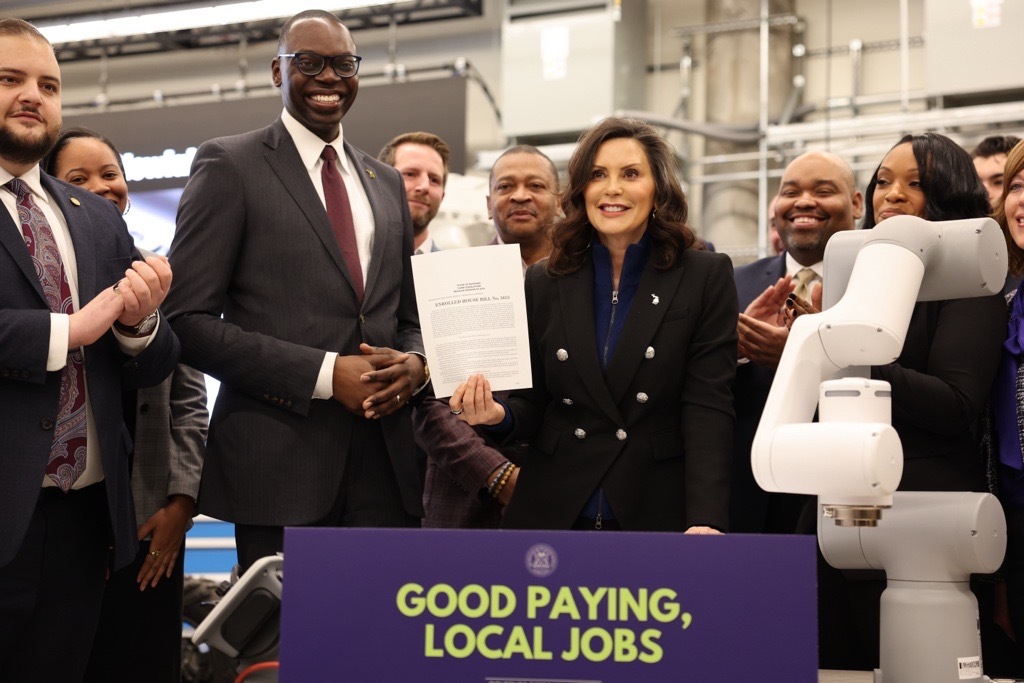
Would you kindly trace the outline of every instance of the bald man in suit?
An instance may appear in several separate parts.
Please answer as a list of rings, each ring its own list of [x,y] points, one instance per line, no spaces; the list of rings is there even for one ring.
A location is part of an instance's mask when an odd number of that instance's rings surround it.
[[[211,420],[199,501],[200,512],[235,523],[239,561],[244,570],[260,557],[282,550],[284,526],[417,526],[422,515],[421,488],[415,457],[409,401],[427,382],[411,273],[412,223],[400,174],[344,141],[341,121],[358,94],[358,57],[349,31],[332,14],[311,9],[290,18],[282,28],[277,56],[272,60],[273,83],[281,90],[284,110],[280,118],[264,129],[207,142],[199,149],[180,204],[170,261],[182,269],[166,310],[183,344],[183,361],[223,382]]]
[[[794,533],[804,502],[802,496],[764,492],[754,481],[750,461],[752,443],[788,334],[788,329],[774,320],[765,320],[761,314],[766,307],[773,318],[801,271],[806,271],[812,281],[821,281],[825,245],[836,231],[853,229],[863,212],[864,203],[851,168],[842,158],[827,152],[811,151],[797,157],[785,169],[778,194],[773,203],[778,231],[785,249],[782,254],[765,258],[736,269],[734,275],[740,308],[747,311],[739,319],[740,357],[749,360],[738,366],[735,387],[736,429],[730,511],[730,531],[746,533]],[[783,298],[765,307],[753,303],[762,300],[764,291],[780,282],[782,278],[791,278],[780,291]]]

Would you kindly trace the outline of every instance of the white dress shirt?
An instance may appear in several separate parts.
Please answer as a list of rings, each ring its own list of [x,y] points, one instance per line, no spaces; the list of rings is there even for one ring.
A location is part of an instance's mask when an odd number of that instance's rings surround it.
[[[430,254],[434,248],[434,242],[432,237],[428,233],[421,244],[414,249],[414,255]]]
[[[321,174],[322,161],[320,157],[326,144],[332,145],[338,155],[338,165],[347,191],[352,212],[356,241],[365,286],[373,244],[375,224],[371,207],[360,178],[353,176],[354,163],[346,154],[343,143],[343,128],[339,128],[339,136],[328,144],[310,131],[284,109],[281,116],[283,124],[291,137],[321,201],[326,211],[326,203]],[[335,362],[339,354],[335,352],[326,352],[314,389],[312,398],[325,400],[333,397],[333,373]]]
[[[346,155],[343,143],[343,127],[336,139],[327,143],[306,128],[287,112],[283,111],[282,120],[294,143],[320,199],[326,211],[326,203],[321,174],[323,161],[320,157],[324,148],[328,144],[334,148],[338,156],[338,166],[346,188],[352,212],[355,234],[364,284],[368,273],[373,245],[375,223],[371,207],[360,178],[354,175],[355,163]]]
[[[816,277],[814,282],[821,282],[823,278],[823,260],[809,266],[805,266],[797,262],[787,251],[785,256],[786,264],[786,274],[795,277],[796,273],[807,267],[814,271]]]

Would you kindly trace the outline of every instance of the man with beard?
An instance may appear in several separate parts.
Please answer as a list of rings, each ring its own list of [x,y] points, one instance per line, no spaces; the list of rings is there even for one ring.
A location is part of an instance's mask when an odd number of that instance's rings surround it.
[[[55,142],[62,123],[60,71],[51,46],[33,26],[17,18],[0,19],[0,267],[0,428],[5,437],[0,479],[0,681],[74,681],[82,678],[98,620],[107,570],[122,567],[135,557],[137,546],[128,472],[130,442],[126,439],[121,406],[122,385],[133,388],[156,385],[174,369],[179,350],[176,338],[156,311],[171,283],[171,270],[163,257],[140,259],[121,216],[110,201],[41,173],[38,163]]]
[[[387,143],[378,155],[378,160],[396,168],[402,176],[413,224],[414,234],[414,254],[422,254],[439,250],[429,233],[428,226],[437,214],[444,195],[449,170],[450,150],[444,140],[434,134],[423,132],[411,132],[397,136]]]
[[[801,497],[788,494],[770,494],[760,489],[754,480],[750,463],[751,446],[788,334],[779,312],[791,290],[808,301],[821,278],[826,242],[836,231],[853,229],[863,210],[863,195],[857,190],[854,174],[846,162],[834,154],[812,151],[795,158],[785,170],[774,205],[777,228],[785,249],[783,254],[766,258],[736,269],[735,276],[740,308],[746,311],[739,316],[739,356],[742,360],[737,372],[735,391],[736,425],[730,515],[730,531],[744,533],[793,533],[804,501]]]
[[[425,516],[423,525],[427,527],[472,528],[497,528],[502,512],[514,492],[519,463],[526,450],[526,444],[500,444],[484,430],[473,428],[453,415],[447,402],[430,397],[414,410],[417,444],[428,456],[424,498]],[[487,199],[488,211],[497,231],[496,243],[519,243],[524,268],[547,256],[551,246],[548,230],[559,214],[559,184],[557,171],[550,159],[536,148],[527,144],[508,149],[496,160],[490,175],[490,193]],[[509,470],[505,486],[498,489],[494,485],[505,473]]]
[[[243,571],[258,559],[283,550],[284,526],[418,527],[422,511],[422,489],[415,459],[410,400],[428,381],[411,273],[412,223],[399,172],[350,145],[343,134],[342,119],[357,98],[359,59],[349,30],[330,12],[308,9],[285,21],[271,66],[273,84],[281,90],[282,116],[264,129],[205,142],[198,151],[178,209],[176,233],[169,253],[179,281],[168,300],[167,315],[182,341],[183,362],[222,381],[210,425],[199,496],[199,512],[234,523],[238,558]]]

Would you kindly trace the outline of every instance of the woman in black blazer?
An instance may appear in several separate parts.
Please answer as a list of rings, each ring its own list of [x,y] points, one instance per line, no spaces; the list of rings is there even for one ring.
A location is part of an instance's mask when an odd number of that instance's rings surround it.
[[[1002,295],[915,304],[903,351],[894,363],[872,368],[872,377],[892,384],[894,426],[903,443],[904,469],[899,489],[927,491],[987,491],[984,463],[979,455],[977,424],[998,369],[1000,346],[1005,337],[1006,309]],[[889,152],[874,173],[864,195],[874,208],[867,212],[863,226],[866,230],[892,215],[908,214],[935,221],[986,217],[990,209],[989,199],[967,152],[944,135],[931,133],[905,136]]]
[[[484,424],[507,435],[508,440],[529,440],[534,446],[521,471],[495,472],[491,488],[516,487],[502,524],[514,528],[664,530],[719,534],[727,525],[731,434],[734,420],[731,385],[735,373],[737,302],[729,258],[706,251],[687,225],[687,203],[674,173],[672,149],[655,129],[636,119],[609,118],[583,133],[569,163],[569,182],[561,201],[565,218],[552,228],[552,256],[530,268],[525,281],[531,340],[533,389],[514,392],[505,404],[494,401],[484,377],[472,376],[449,400],[453,412],[471,424]]]

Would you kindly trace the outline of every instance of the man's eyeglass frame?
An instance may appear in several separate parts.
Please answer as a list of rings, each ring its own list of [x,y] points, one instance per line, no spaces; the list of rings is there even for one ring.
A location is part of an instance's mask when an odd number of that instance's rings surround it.
[[[318,76],[326,67],[329,62],[336,75],[342,78],[350,78],[357,75],[362,58],[357,55],[348,54],[331,56],[327,56],[312,52],[295,52],[297,53],[278,54],[278,58],[288,58],[293,59],[297,70],[302,74],[311,77]],[[299,64],[301,57],[316,58],[320,60],[319,68],[315,70],[303,69]],[[354,68],[351,73],[344,73],[339,67],[339,60],[343,60],[341,64],[354,62]]]

